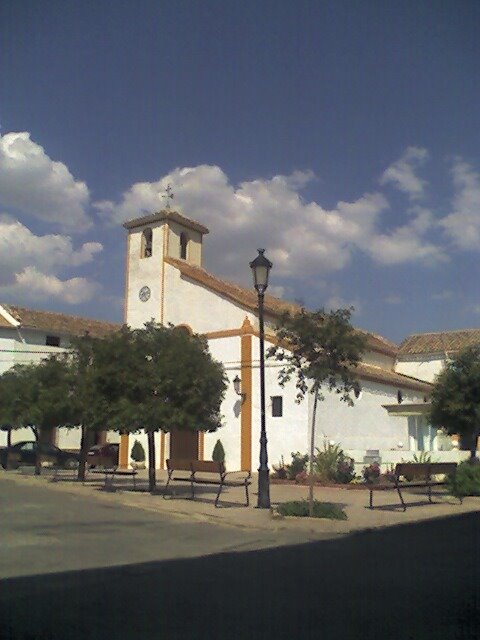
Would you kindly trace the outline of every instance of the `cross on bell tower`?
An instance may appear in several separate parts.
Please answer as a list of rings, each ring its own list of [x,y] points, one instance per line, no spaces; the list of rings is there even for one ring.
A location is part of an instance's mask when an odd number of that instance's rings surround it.
[[[173,200],[174,196],[172,189],[170,184],[168,184],[165,190],[165,192],[161,197],[166,201],[165,208],[166,210],[170,210],[170,200]]]

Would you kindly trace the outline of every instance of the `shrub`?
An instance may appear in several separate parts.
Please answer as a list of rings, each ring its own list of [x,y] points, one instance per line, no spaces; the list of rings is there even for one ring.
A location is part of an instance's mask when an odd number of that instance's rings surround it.
[[[434,462],[430,453],[426,451],[422,451],[419,455],[415,454],[413,456],[413,462],[418,463],[429,463]]]
[[[354,460],[345,455],[339,445],[333,445],[324,441],[323,450],[317,449],[317,454],[314,460],[314,470],[318,478],[322,482],[334,482],[344,484],[350,483],[355,478],[354,465]]]
[[[137,440],[135,440],[133,445],[132,448],[130,456],[133,461],[138,462],[144,462],[145,460],[145,451],[141,443]]]
[[[225,452],[222,444],[220,439],[218,439],[214,447],[212,454],[212,460],[216,462],[223,463],[225,462]]]
[[[380,477],[380,465],[376,462],[364,467],[362,473],[364,480],[368,483],[372,483]]]
[[[332,503],[323,503],[316,500],[314,502],[313,517],[320,518],[324,518],[342,520],[346,520],[347,516],[343,509],[337,505]],[[308,517],[309,515],[309,503],[305,500],[300,501],[294,501],[283,503],[278,506],[278,513],[285,516]]]
[[[300,484],[305,484],[308,482],[309,476],[308,472],[305,470],[303,470],[295,476],[295,481]]]
[[[288,465],[285,466],[286,471],[288,479],[295,480],[297,477],[297,475],[305,471],[306,471],[306,466],[309,458],[307,454],[303,455],[299,452],[292,452],[292,462]]]
[[[342,484],[349,484],[355,477],[354,462],[354,458],[345,457],[344,459],[338,462],[337,469],[335,475],[335,482]]]
[[[283,455],[278,465],[277,466],[273,465],[272,464],[273,472],[272,476],[273,478],[282,479],[287,479],[288,475],[287,473],[287,469],[285,465]]]
[[[465,461],[458,465],[457,469],[455,474],[449,477],[448,482],[449,488],[452,494],[458,497],[469,496],[480,496],[480,463],[472,463],[469,461]]]

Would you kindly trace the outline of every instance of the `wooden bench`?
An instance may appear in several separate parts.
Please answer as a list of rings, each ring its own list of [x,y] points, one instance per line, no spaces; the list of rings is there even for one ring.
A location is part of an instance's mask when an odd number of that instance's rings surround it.
[[[104,484],[104,488],[107,490],[114,490],[114,477],[132,477],[134,489],[136,489],[136,477],[138,473],[137,470],[131,469],[119,469],[116,467],[112,467],[110,468],[102,468],[88,469],[88,474],[104,474],[105,481]]]
[[[431,495],[432,487],[446,485],[447,479],[435,479],[438,475],[449,476],[456,472],[457,463],[397,463],[393,476],[393,482],[385,483],[373,483],[368,486],[370,494],[369,508],[373,509],[373,492],[377,490],[382,490],[395,489],[398,493],[403,510],[406,511],[406,506],[402,494],[402,489],[415,488],[426,488],[429,502],[432,503],[432,499]],[[412,481],[401,481],[401,477]]]
[[[190,483],[191,491],[191,498],[195,500],[195,485],[218,485],[218,490],[215,501],[215,507],[217,507],[221,492],[224,487],[245,487],[246,506],[249,506],[249,497],[248,488],[251,483],[251,473],[245,471],[227,472],[223,463],[214,461],[205,461],[181,459],[167,459],[167,466],[168,478],[165,487],[165,494],[171,481],[181,481]],[[174,474],[180,472],[180,476]],[[239,474],[245,474],[242,478]]]

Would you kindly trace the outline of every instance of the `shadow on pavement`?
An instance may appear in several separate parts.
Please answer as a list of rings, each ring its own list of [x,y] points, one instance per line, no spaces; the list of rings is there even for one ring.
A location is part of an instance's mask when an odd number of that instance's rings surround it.
[[[479,601],[480,527],[478,513],[469,513],[461,516],[368,532],[330,541],[251,552],[214,555],[193,559],[148,563],[93,570],[8,579],[0,582],[0,634],[4,640],[84,640],[241,638],[250,639],[357,639],[470,640],[479,637],[480,623]],[[140,527],[135,533],[141,545],[142,532]]]

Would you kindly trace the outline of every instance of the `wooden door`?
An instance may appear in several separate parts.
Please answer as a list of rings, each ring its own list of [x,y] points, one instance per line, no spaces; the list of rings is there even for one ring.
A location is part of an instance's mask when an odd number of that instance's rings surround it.
[[[170,459],[179,459],[198,460],[199,447],[198,446],[198,433],[185,430],[176,430],[171,431],[170,438]]]

